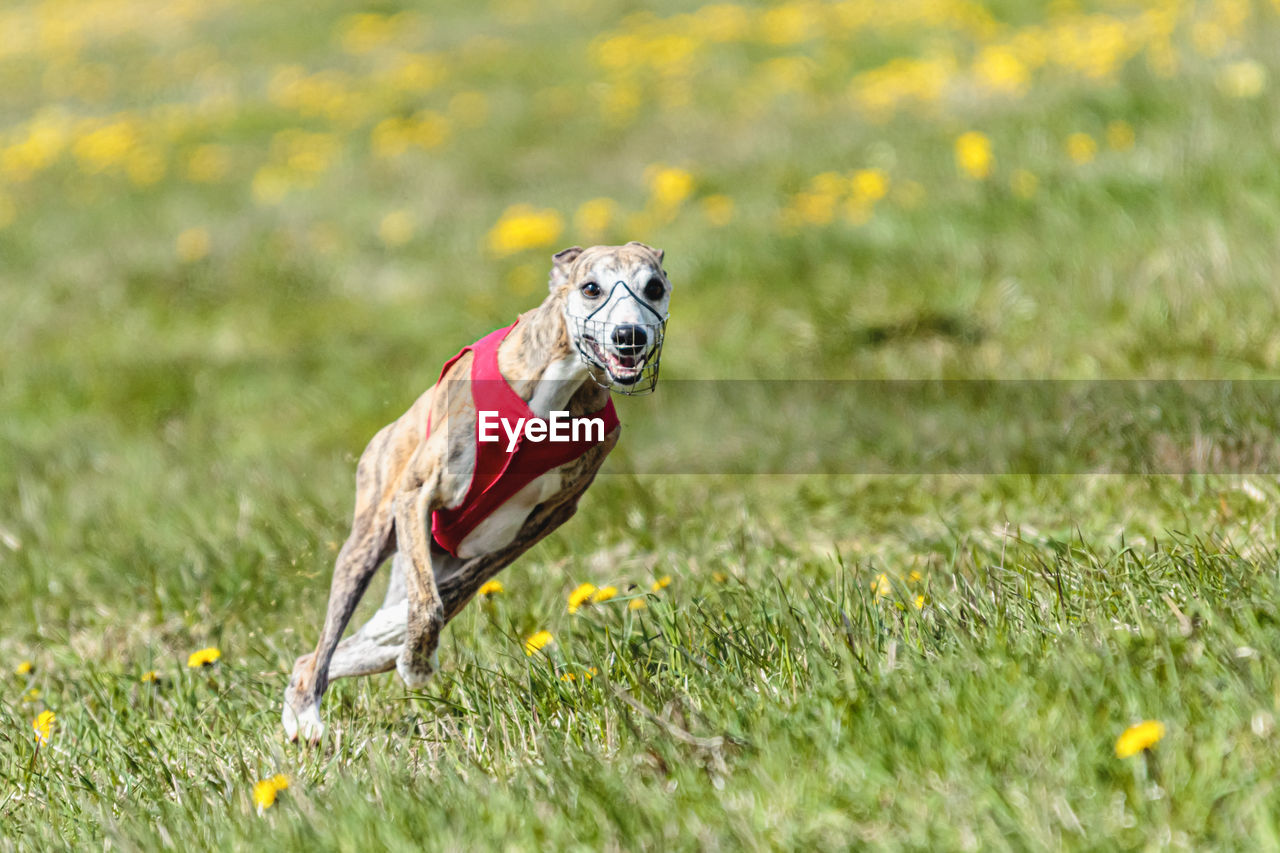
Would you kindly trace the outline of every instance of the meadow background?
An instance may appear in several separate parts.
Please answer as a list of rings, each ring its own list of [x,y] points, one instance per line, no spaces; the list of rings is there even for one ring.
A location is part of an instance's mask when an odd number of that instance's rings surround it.
[[[1270,379],[1280,363],[1279,4],[1243,2],[856,0],[755,5],[503,0],[436,4],[205,0],[7,0],[0,20],[0,848],[577,848],[1276,849],[1280,624],[1276,478],[1257,475],[637,475],[625,464],[708,425],[680,420],[654,426],[645,398],[618,404],[633,431],[572,522],[526,556],[445,631],[438,679],[412,695],[391,675],[334,685],[324,703],[330,738],[320,750],[284,744],[277,719],[289,667],[316,640],[334,554],[347,529],[355,458],[375,430],[402,412],[455,350],[540,300],[551,253],[567,245],[639,239],[664,248],[675,291],[663,372],[665,379]],[[1165,727],[1151,750],[1118,758],[1117,737],[1142,719]],[[571,614],[567,598],[584,583],[608,590]],[[805,450],[770,428],[781,454]]]

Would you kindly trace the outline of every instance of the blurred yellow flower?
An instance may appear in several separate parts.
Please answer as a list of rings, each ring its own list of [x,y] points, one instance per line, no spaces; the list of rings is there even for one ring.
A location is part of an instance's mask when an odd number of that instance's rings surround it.
[[[692,175],[687,171],[673,167],[657,166],[650,169],[647,174],[650,192],[655,202],[662,207],[675,207],[684,201],[692,192],[694,184]]]
[[[714,571],[712,574],[713,581],[717,583],[726,583],[730,577],[727,574],[719,571]]]
[[[914,605],[917,610],[923,609],[925,602],[925,598],[923,594],[917,595],[913,601]]]
[[[524,645],[524,650],[527,656],[531,656],[553,642],[553,636],[549,631],[541,630],[526,638]]]
[[[972,180],[982,180],[990,175],[994,161],[990,139],[985,134],[975,131],[970,131],[960,135],[955,141],[954,150],[956,164],[965,177]]]
[[[361,13],[349,15],[341,19],[335,29],[335,36],[344,52],[355,55],[366,54],[391,41],[395,33],[395,26],[390,18],[375,13]]]
[[[563,217],[553,209],[538,209],[526,204],[517,204],[507,208],[488,234],[488,246],[491,253],[500,257],[529,249],[551,246],[560,236],[564,227]]]
[[[672,582],[672,577],[669,575],[665,575],[653,581],[650,587],[651,591],[656,592],[669,586]]]
[[[47,745],[51,736],[53,726],[56,720],[56,715],[51,710],[45,710],[38,715],[34,720],[32,725],[36,736],[37,742],[41,745]]]
[[[1010,187],[1015,196],[1024,199],[1029,199],[1034,196],[1038,188],[1039,180],[1035,174],[1025,169],[1016,169],[1010,177]]]
[[[922,574],[917,570],[912,570],[909,574],[907,579],[908,583],[913,584],[920,583],[923,579]]]
[[[1118,758],[1127,758],[1151,747],[1161,740],[1165,733],[1165,725],[1159,721],[1147,720],[1129,727],[1120,735],[1115,744],[1115,753]]]
[[[975,73],[979,82],[990,90],[1011,95],[1022,95],[1029,87],[1029,73],[1024,63],[1007,47],[992,46],[983,49],[974,64]]]
[[[792,200],[792,207],[802,222],[812,225],[826,225],[832,221],[838,200],[836,196],[818,192],[806,192],[796,193]]]
[[[33,666],[32,662],[28,660],[24,660],[17,665],[14,670],[14,674],[21,676],[30,674],[33,670]]]
[[[27,704],[33,703],[39,700],[41,695],[41,690],[37,688],[32,688],[23,695],[22,701]]]
[[[204,227],[194,227],[182,231],[175,240],[175,249],[178,259],[185,263],[192,263],[203,259],[208,256],[211,246],[211,240],[209,232]]]
[[[271,165],[264,165],[256,171],[251,183],[251,192],[255,200],[262,204],[275,204],[281,201],[293,187],[295,183],[290,172],[282,167]]]
[[[253,790],[253,800],[260,814],[276,802],[278,792],[288,789],[289,783],[288,778],[281,773],[255,783]]]
[[[629,601],[628,609],[634,611],[644,609],[647,607],[647,602],[642,598],[637,598]]]
[[[708,223],[715,227],[723,227],[732,221],[735,210],[734,201],[729,196],[721,194],[713,194],[702,199],[701,204],[702,212]]]
[[[1097,150],[1097,143],[1088,133],[1078,132],[1070,135],[1066,142],[1067,153],[1071,160],[1078,164],[1087,164],[1095,158]]]
[[[589,602],[592,596],[596,592],[596,588],[593,584],[587,583],[582,583],[572,591],[568,597],[568,612],[572,614],[576,612],[584,604]]]
[[[595,667],[591,667],[582,673],[583,680],[590,680],[596,674],[598,674],[598,669]],[[560,680],[566,682],[572,682],[577,680],[577,675],[573,673],[565,673],[561,675]]]
[[[505,592],[505,588],[501,581],[493,579],[484,583],[479,589],[477,594],[482,597],[487,597]]]
[[[890,181],[887,175],[882,169],[863,169],[854,172],[851,181],[852,191],[855,197],[867,201],[874,202],[883,198],[888,193]]]
[[[158,673],[154,670],[149,670],[140,677],[140,682],[145,683],[156,683],[159,679]]]
[[[591,596],[591,603],[601,603],[609,600],[617,596],[618,590],[616,586],[606,586],[597,589]]]
[[[870,589],[874,594],[877,599],[887,596],[891,593],[891,585],[887,574],[881,573],[870,582]]]
[[[392,248],[404,245],[412,240],[416,229],[414,218],[410,211],[401,209],[387,213],[380,222],[378,230],[379,239],[386,246]]]
[[[94,174],[102,172],[122,164],[139,141],[138,131],[130,120],[120,120],[88,132],[81,136],[73,146],[72,151],[84,172]]]
[[[586,241],[595,241],[601,238],[607,231],[614,220],[617,210],[617,204],[612,198],[595,198],[582,203],[578,208],[574,216],[574,226]]]
[[[213,647],[209,647],[195,652],[190,655],[187,661],[188,668],[198,668],[212,665],[219,660],[221,655],[219,650]]]
[[[1107,143],[1113,150],[1122,151],[1132,148],[1135,142],[1135,135],[1133,127],[1127,122],[1120,120],[1116,120],[1109,123],[1106,130]]]
[[[1244,99],[1257,97],[1265,90],[1267,83],[1267,69],[1255,60],[1244,60],[1227,64],[1218,73],[1216,82],[1220,90],[1229,97]]]

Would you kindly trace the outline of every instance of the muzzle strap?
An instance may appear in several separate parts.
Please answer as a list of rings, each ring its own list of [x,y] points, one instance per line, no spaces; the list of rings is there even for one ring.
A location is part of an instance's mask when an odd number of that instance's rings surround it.
[[[591,376],[597,384],[612,391],[628,395],[638,395],[652,392],[656,386],[661,353],[665,335],[666,319],[635,294],[624,281],[616,281],[601,306],[583,318],[571,318],[577,329],[577,348],[580,356],[592,369]],[[606,319],[594,319],[607,308],[611,311],[620,303],[614,303],[614,296],[620,286],[625,291],[625,297],[634,300],[653,319],[648,322],[617,323]],[[625,363],[627,358],[615,355],[608,348],[615,332],[625,328],[629,334],[629,340],[634,341],[637,331],[641,331],[652,344],[630,364]]]

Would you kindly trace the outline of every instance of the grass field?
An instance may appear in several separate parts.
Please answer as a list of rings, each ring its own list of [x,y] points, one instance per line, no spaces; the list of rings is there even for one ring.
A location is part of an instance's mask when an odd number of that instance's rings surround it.
[[[324,706],[331,733],[319,750],[284,743],[279,703],[293,659],[314,644],[362,445],[432,382],[446,356],[540,300],[553,250],[636,238],[663,247],[675,288],[663,379],[1270,379],[1280,367],[1279,6],[1245,2],[875,0],[760,6],[498,1],[482,4],[92,0],[10,0],[0,12],[0,848],[535,849],[1037,849],[1279,849],[1280,481],[1260,474],[819,473],[783,435],[768,435],[776,475],[633,473],[665,442],[706,443],[708,424],[652,421],[663,396],[618,402],[628,435],[574,520],[502,575],[504,591],[472,604],[445,632],[438,679],[411,694],[391,675],[333,685]],[[1117,737],[1143,719],[1163,723],[1164,737],[1148,751],[1117,758]],[[566,599],[580,583],[617,587],[616,597],[569,614]],[[273,806],[255,808],[255,782],[286,777]],[[530,656],[524,639],[545,629],[555,640]],[[219,649],[210,667],[187,667],[189,654]]]

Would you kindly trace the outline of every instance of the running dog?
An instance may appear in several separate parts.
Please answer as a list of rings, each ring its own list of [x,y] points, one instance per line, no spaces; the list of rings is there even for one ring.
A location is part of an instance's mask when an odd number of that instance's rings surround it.
[[[297,659],[284,698],[282,723],[289,740],[319,741],[324,732],[319,703],[331,679],[396,670],[409,689],[421,688],[437,668],[436,651],[441,630],[489,579],[573,515],[579,501],[621,433],[609,391],[630,394],[650,392],[656,384],[671,292],[661,250],[633,241],[623,246],[573,247],[554,254],[547,299],[509,326],[481,338],[446,363],[438,380],[402,416],[376,434],[358,461],[353,526],[336,560],[325,621],[315,651]],[[341,640],[347,624],[379,565],[392,557],[390,586],[380,610],[351,637]]]

